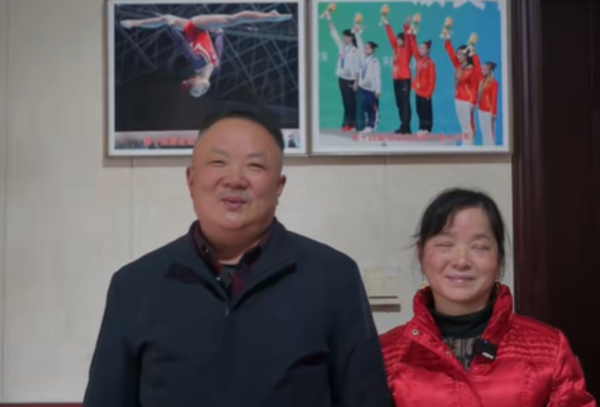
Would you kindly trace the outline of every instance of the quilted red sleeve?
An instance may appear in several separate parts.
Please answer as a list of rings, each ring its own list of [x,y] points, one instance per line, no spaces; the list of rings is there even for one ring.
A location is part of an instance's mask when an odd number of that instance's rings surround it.
[[[561,332],[559,335],[559,343],[557,355],[554,366],[552,391],[549,400],[548,407],[598,407],[596,402],[592,395],[587,392],[584,376],[580,363],[572,351],[565,335]]]

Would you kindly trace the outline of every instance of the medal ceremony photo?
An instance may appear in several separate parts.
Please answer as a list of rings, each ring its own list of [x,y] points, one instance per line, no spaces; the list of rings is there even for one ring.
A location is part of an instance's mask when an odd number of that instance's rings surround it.
[[[303,1],[260,2],[221,1],[217,2],[110,0],[108,4],[108,80],[109,117],[108,150],[110,156],[135,156],[190,155],[202,121],[216,101],[224,104],[261,106],[276,117],[284,133],[286,155],[307,154],[305,100],[305,22]]]
[[[340,2],[316,1],[312,3],[312,117],[312,152],[331,154],[394,154],[509,152],[507,17],[506,0],[416,0],[383,2],[349,1]]]

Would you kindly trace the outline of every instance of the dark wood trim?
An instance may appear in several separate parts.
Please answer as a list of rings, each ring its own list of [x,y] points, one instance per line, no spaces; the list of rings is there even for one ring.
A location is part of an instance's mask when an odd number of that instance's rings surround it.
[[[592,135],[593,173],[600,177],[600,96],[600,64],[598,63],[600,51],[600,1],[590,1],[588,4],[588,23],[591,58],[590,59],[592,65],[590,69],[590,77],[591,89],[589,102],[592,107],[592,124],[591,122]],[[600,206],[596,206],[596,225],[600,224]],[[596,202],[600,202],[600,187],[595,188],[596,194]],[[597,179],[595,185],[600,185],[600,179]]]
[[[397,313],[401,312],[401,305],[399,304],[371,304],[370,308],[372,312],[377,313],[391,313],[389,312]]]
[[[513,172],[512,181],[513,203],[513,227],[515,306],[517,312],[547,321],[547,310],[548,290],[545,284],[545,266],[544,215],[542,119],[541,36],[541,0],[510,1],[510,17],[512,81],[512,114]]]

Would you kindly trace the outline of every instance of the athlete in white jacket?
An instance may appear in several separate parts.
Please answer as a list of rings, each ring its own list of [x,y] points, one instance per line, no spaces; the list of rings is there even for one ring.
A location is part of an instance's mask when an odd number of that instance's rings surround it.
[[[377,127],[379,119],[379,99],[381,92],[381,66],[374,54],[379,45],[371,41],[363,43],[360,28],[354,27],[354,32],[359,51],[360,61],[360,67],[358,85],[360,91],[362,95],[363,105],[362,107],[366,117],[366,123],[362,133],[372,133]]]
[[[346,132],[356,130],[356,112],[357,108],[356,101],[356,92],[358,84],[358,79],[360,59],[360,53],[357,47],[355,36],[351,29],[347,29],[343,30],[341,38],[337,30],[332,21],[330,12],[326,11],[323,15],[328,22],[331,35],[339,50],[338,59],[335,73],[338,78],[338,82],[343,104],[344,114],[342,125],[342,130]]]

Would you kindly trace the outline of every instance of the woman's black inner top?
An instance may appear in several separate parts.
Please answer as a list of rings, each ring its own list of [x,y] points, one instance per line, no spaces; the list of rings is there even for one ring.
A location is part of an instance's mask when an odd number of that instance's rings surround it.
[[[481,310],[471,314],[458,316],[450,316],[441,314],[434,309],[433,304],[430,307],[430,311],[440,331],[443,341],[447,344],[464,368],[468,370],[475,355],[475,348],[477,344],[488,324],[493,312],[493,302],[490,302],[486,307]]]

